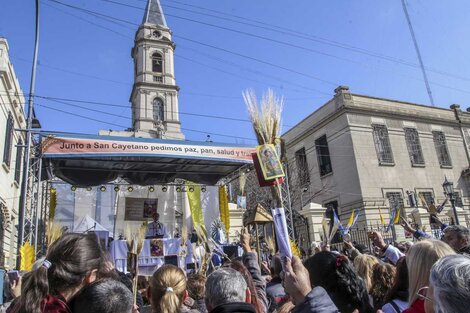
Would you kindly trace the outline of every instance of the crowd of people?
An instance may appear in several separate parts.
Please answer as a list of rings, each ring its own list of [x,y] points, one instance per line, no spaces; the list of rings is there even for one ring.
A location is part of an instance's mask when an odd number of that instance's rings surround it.
[[[131,279],[126,274],[118,272],[107,258],[93,234],[66,233],[50,246],[45,258],[36,262],[32,271],[25,273],[19,278],[9,282],[8,294],[10,298],[3,310],[9,313],[141,313],[147,312],[166,313],[228,313],[237,312],[260,313],[312,313],[316,312],[369,313],[381,312],[386,313],[462,313],[470,311],[470,231],[461,225],[445,226],[442,240],[433,239],[422,232],[411,229],[418,240],[404,249],[386,243],[379,232],[373,231],[368,234],[374,249],[372,255],[353,243],[345,240],[343,251],[330,251],[328,246],[321,247],[303,260],[296,256],[290,258],[273,255],[269,263],[260,264],[256,252],[252,249],[250,234],[243,230],[240,241],[244,256],[226,262],[210,273],[188,273],[173,265],[162,265],[149,277],[139,277],[137,299],[135,305]],[[409,224],[404,223],[404,228],[412,228]]]

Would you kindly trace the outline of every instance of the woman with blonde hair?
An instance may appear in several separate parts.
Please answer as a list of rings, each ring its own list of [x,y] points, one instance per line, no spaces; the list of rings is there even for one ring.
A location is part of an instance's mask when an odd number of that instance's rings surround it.
[[[424,306],[424,300],[426,295],[422,293],[429,284],[429,278],[432,266],[441,258],[447,255],[455,254],[455,251],[448,245],[442,241],[434,240],[424,240],[417,243],[410,248],[406,257],[406,262],[408,270],[409,282],[409,292],[408,305],[411,306],[402,313],[425,313]]]
[[[173,265],[163,265],[152,275],[149,282],[148,295],[153,311],[157,313],[177,313],[185,311],[188,312],[199,312],[196,310],[183,310],[183,302],[188,296],[186,280],[186,277],[183,271],[179,268]]]
[[[371,278],[372,278],[373,269],[374,265],[379,263],[379,260],[375,257],[370,255],[364,254],[360,254],[362,255],[359,255],[355,258],[353,263],[356,270],[359,276],[364,280],[366,287],[368,293],[370,294],[372,286]]]

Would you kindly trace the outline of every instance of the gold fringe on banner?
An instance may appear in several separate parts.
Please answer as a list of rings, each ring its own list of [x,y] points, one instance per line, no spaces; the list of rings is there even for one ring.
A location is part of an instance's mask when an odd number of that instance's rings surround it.
[[[35,261],[35,252],[34,248],[29,242],[25,242],[20,248],[20,270],[23,271],[31,271],[33,265]]]
[[[228,195],[225,186],[219,186],[219,206],[220,218],[225,227],[226,234],[227,232],[228,234],[230,227],[230,218],[228,200]]]

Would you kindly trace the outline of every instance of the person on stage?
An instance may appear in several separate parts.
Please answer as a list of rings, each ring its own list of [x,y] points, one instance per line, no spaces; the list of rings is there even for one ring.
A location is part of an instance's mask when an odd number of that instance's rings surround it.
[[[152,215],[153,218],[153,222],[148,224],[148,226],[146,234],[146,238],[169,238],[166,226],[159,222],[159,216],[160,216],[158,212],[156,212]]]

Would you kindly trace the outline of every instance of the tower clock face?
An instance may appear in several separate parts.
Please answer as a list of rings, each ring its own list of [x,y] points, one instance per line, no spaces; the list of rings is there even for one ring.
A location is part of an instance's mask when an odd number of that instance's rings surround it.
[[[153,32],[153,37],[158,38],[160,38],[162,34],[161,33],[160,31],[156,30],[154,31]]]

